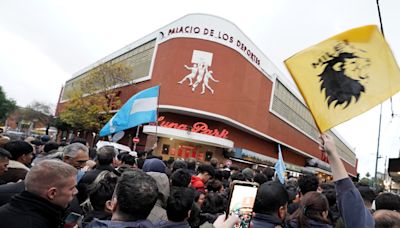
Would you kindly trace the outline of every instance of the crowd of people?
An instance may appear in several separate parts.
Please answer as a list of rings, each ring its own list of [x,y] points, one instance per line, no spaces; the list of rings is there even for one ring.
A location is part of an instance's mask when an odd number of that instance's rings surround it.
[[[214,158],[209,162],[200,162],[192,158],[165,161],[149,152],[138,152],[136,156],[129,152],[120,151],[112,146],[104,146],[100,148],[89,148],[85,140],[77,138],[66,144],[59,144],[48,139],[0,140],[0,215],[1,227],[83,227],[92,228],[115,227],[208,227],[227,228],[245,226],[236,214],[226,215],[233,181],[255,182],[259,185],[253,206],[252,219],[249,226],[254,228],[287,227],[400,227],[400,196],[390,193],[377,194],[368,186],[352,182],[347,173],[335,147],[333,138],[324,133],[321,137],[320,149],[328,155],[333,177],[332,183],[320,183],[316,175],[304,175],[297,178],[287,177],[284,184],[275,179],[274,170],[269,167],[255,170],[248,168],[241,169],[235,165],[223,166],[221,162]]]

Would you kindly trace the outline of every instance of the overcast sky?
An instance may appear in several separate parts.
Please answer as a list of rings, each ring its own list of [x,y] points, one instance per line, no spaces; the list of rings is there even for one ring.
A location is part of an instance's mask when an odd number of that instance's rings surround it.
[[[10,98],[14,98],[19,106],[25,106],[35,100],[43,102],[56,104],[62,86],[74,73],[121,48],[189,13],[205,13],[220,16],[236,24],[286,76],[290,77],[283,64],[284,60],[297,52],[345,30],[369,24],[379,24],[376,0],[332,0],[328,1],[306,0],[265,0],[259,1],[203,0],[199,2],[173,0],[131,1],[70,0],[66,1],[42,0],[31,1],[23,0],[0,0],[0,84]],[[378,107],[336,128],[347,141],[355,148],[359,161],[358,171],[364,176],[366,172],[374,173],[379,119],[379,107]],[[398,157],[400,146],[400,119],[399,96],[394,96],[393,100],[394,118],[391,117],[391,106],[389,102],[384,103],[380,154],[384,157]],[[400,59],[400,30],[398,26],[399,18],[400,0],[380,0],[385,35],[397,59]],[[378,171],[384,172],[384,158],[380,160]]]

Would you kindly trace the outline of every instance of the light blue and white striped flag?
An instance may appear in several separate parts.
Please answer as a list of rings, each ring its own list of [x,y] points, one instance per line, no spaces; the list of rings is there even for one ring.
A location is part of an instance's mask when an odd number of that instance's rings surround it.
[[[101,130],[99,134],[101,137],[115,133],[127,129],[132,128],[144,123],[156,122],[157,116],[157,110],[159,91],[160,86],[157,86],[144,90],[132,96],[120,109]]]
[[[280,144],[278,144],[279,155],[278,160],[276,163],[274,167],[278,178],[281,183],[284,184],[285,180],[284,174],[286,170],[286,167],[284,163],[282,155],[281,148]]]

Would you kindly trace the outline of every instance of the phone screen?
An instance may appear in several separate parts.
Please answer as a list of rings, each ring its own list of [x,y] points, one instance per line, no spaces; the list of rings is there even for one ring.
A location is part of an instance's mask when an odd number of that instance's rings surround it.
[[[241,223],[234,227],[241,228],[248,228],[252,217],[253,208],[258,189],[258,185],[254,183],[235,183],[232,190],[229,205],[228,214],[234,213],[240,217]]]
[[[82,215],[72,212],[65,218],[65,221],[64,228],[71,228],[75,226],[75,225],[79,223],[82,218]]]

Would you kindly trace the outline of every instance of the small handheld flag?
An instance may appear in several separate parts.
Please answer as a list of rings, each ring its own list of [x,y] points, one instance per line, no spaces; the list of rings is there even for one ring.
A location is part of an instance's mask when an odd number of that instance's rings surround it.
[[[280,144],[278,144],[278,148],[279,154],[278,160],[275,165],[274,167],[275,169],[275,173],[276,173],[279,180],[282,184],[284,184],[285,180],[284,174],[286,170],[286,167],[284,163],[282,155],[281,148]]]
[[[389,46],[375,25],[370,25],[353,29],[334,36],[318,44],[308,48],[296,54],[285,61],[286,66],[290,72],[309,108],[320,131],[323,132],[368,110],[392,96],[400,90],[400,71]]]
[[[144,90],[136,94],[129,99],[101,130],[99,134],[101,138],[102,137],[108,135],[127,129],[132,128],[144,123],[156,122],[157,118],[157,108],[159,92],[159,85],[151,88]]]

